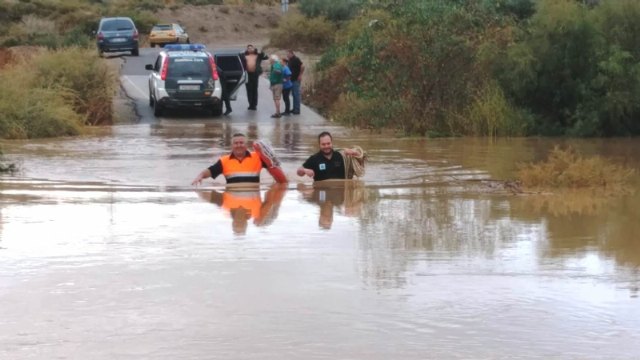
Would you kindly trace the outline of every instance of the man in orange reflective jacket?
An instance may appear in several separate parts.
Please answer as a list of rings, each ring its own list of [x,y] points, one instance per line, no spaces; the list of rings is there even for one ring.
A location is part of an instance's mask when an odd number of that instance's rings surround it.
[[[223,156],[213,165],[200,172],[192,182],[192,185],[199,185],[205,179],[210,177],[215,178],[221,174],[225,176],[227,184],[246,183],[259,183],[261,169],[267,167],[258,154],[254,152],[250,152],[247,148],[246,135],[239,133],[235,133],[232,138],[232,146],[231,153]]]

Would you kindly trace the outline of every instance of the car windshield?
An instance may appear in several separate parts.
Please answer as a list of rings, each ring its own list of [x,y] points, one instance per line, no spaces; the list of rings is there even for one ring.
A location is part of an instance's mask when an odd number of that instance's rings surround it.
[[[133,30],[133,25],[130,21],[123,19],[116,19],[112,20],[104,21],[102,25],[102,31],[114,31]]]
[[[172,30],[172,26],[170,25],[155,25],[152,29],[152,31],[163,31]]]
[[[170,58],[167,74],[167,77],[184,77],[205,78],[211,76],[211,68],[208,59],[204,58]]]

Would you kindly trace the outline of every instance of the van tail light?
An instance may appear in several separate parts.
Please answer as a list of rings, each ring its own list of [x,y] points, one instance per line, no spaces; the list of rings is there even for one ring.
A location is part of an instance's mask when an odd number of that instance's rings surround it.
[[[134,40],[138,40],[139,38],[139,34],[137,30],[134,30],[133,34],[133,38]]]
[[[104,40],[104,34],[102,32],[98,32],[97,36],[97,40]]]
[[[219,78],[216,65],[214,60],[212,56],[210,54],[209,58],[209,62],[211,67],[212,76],[213,80],[218,80]]]
[[[165,58],[162,65],[161,76],[161,80],[166,80],[168,69],[169,63],[169,59],[170,58],[166,57]]]

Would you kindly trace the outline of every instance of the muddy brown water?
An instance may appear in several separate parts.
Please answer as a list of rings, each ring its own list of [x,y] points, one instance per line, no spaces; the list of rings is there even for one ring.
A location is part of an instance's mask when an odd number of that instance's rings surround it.
[[[514,195],[481,180],[512,178],[517,162],[541,160],[555,144],[572,145],[586,155],[599,155],[640,170],[640,139],[575,140],[539,139],[400,139],[372,134],[355,134],[333,126],[308,126],[290,119],[266,126],[259,123],[187,119],[176,122],[116,126],[81,138],[2,143],[5,157],[23,170],[0,177],[0,359],[490,359],[503,358],[640,359],[640,194],[603,198],[582,194],[560,197]],[[226,189],[220,178],[197,188],[190,186],[191,178],[228,148],[231,134],[237,130],[272,142],[292,183],[279,189],[265,172],[260,188]],[[367,173],[361,181],[316,185],[295,175],[295,169],[315,148],[315,133],[326,128],[335,132],[336,146],[361,145],[368,153]]]

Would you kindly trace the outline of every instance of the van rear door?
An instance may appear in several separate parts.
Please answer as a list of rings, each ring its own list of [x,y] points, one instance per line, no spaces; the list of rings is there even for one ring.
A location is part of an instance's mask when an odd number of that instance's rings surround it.
[[[230,100],[236,100],[238,91],[242,85],[246,83],[247,79],[247,75],[241,61],[238,53],[215,53],[214,57],[219,75],[220,73],[221,80],[224,79],[227,84],[233,89],[230,95]]]

